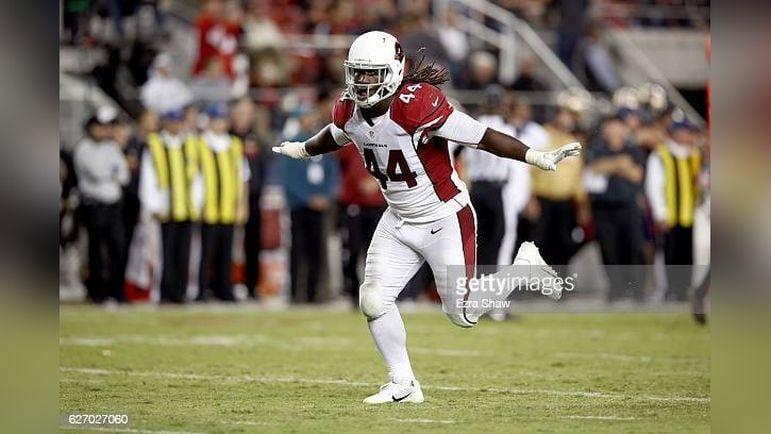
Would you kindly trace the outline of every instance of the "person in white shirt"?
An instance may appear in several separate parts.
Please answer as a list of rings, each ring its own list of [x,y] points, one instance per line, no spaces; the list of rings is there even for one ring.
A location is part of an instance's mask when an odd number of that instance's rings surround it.
[[[76,147],[74,154],[74,165],[78,180],[78,186],[82,199],[82,212],[88,236],[89,276],[86,282],[89,299],[100,304],[110,298],[118,301],[123,301],[123,275],[125,264],[125,238],[123,226],[122,207],[123,186],[127,185],[130,177],[127,163],[120,147],[113,139],[114,125],[117,121],[117,109],[106,106],[100,108],[94,116],[87,121],[86,128],[87,136]],[[107,253],[106,258],[103,254],[103,249]]]
[[[495,273],[498,263],[498,255],[502,239],[505,233],[505,218],[502,191],[508,180],[512,166],[511,161],[490,153],[468,151],[461,153],[471,185],[470,192],[470,198],[476,212],[478,224],[477,253],[477,262],[481,274]],[[477,117],[478,121],[493,129],[514,136],[514,129],[507,123],[503,107],[504,89],[499,85],[490,85],[485,90],[485,102],[481,114]]]
[[[173,75],[173,60],[169,54],[163,53],[156,57],[150,70],[149,78],[141,88],[140,94],[142,105],[158,114],[165,113],[175,109],[189,105],[193,100],[193,94],[187,84]]]
[[[464,67],[470,51],[470,46],[468,38],[465,32],[460,29],[460,25],[458,13],[454,8],[447,8],[444,18],[444,24],[437,29],[437,33],[439,40],[447,53],[449,61],[450,74],[456,84],[465,76],[465,72]]]
[[[477,241],[477,263],[482,275],[497,272],[498,266],[512,264],[516,252],[515,247],[517,239],[518,215],[529,201],[530,195],[530,173],[529,166],[517,161],[500,157],[490,153],[469,151],[461,153],[467,166],[468,175],[471,182],[470,198],[477,215],[478,226]],[[504,89],[499,85],[491,85],[486,90],[486,108],[477,120],[491,128],[518,138],[536,149],[544,149],[547,138],[545,130],[540,126],[530,121],[529,108],[521,103],[514,103],[511,113],[502,109],[504,105]],[[505,319],[508,314],[508,308],[492,309],[489,316],[495,320]]]
[[[236,97],[231,81],[225,73],[222,59],[218,57],[213,57],[206,61],[204,71],[191,79],[190,88],[196,105],[201,106],[212,106],[216,104],[222,104]]]
[[[667,274],[668,288],[664,298],[668,301],[686,301],[691,283],[691,269],[693,262],[693,225],[696,208],[700,195],[700,178],[702,171],[702,159],[700,151],[696,146],[698,131],[697,127],[685,119],[673,121],[668,128],[669,136],[665,144],[658,147],[648,158],[645,185],[645,192],[650,204],[657,232],[664,236],[664,252]]]
[[[529,238],[532,227],[527,227],[520,229],[520,220],[526,220],[521,214],[529,203],[531,196],[531,171],[529,165],[510,162],[509,178],[503,191],[503,199],[506,222],[506,231],[501,243],[498,260],[498,264],[508,264],[512,262],[519,247],[523,241]],[[514,135],[532,148],[541,151],[545,150],[548,146],[549,135],[543,126],[532,120],[532,109],[528,101],[518,97],[514,102],[508,120],[513,129]]]

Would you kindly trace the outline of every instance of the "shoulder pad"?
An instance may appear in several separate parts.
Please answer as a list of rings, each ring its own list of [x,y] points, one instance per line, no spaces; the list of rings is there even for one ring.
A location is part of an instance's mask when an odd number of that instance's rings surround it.
[[[335,126],[344,131],[344,127],[348,120],[352,117],[355,107],[354,101],[347,97],[347,93],[343,93],[340,98],[337,99],[332,110],[332,119]]]
[[[402,86],[396,94],[391,106],[391,118],[412,135],[417,129],[434,130],[442,126],[453,109],[440,89],[427,83],[416,83]]]

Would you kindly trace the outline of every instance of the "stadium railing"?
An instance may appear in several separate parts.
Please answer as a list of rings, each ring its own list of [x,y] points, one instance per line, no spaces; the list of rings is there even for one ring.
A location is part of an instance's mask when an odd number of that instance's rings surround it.
[[[500,50],[499,63],[499,80],[504,84],[510,84],[516,78],[517,68],[517,59],[523,57],[526,52],[537,57],[544,68],[555,89],[565,89],[569,87],[585,88],[576,77],[559,59],[553,51],[533,29],[528,23],[520,19],[513,13],[487,0],[433,0],[434,19],[437,27],[441,26],[441,19],[448,7],[466,8],[485,19],[477,20],[461,15],[462,29],[469,35],[493,46]],[[498,23],[502,25],[499,30],[485,25],[484,21]]]

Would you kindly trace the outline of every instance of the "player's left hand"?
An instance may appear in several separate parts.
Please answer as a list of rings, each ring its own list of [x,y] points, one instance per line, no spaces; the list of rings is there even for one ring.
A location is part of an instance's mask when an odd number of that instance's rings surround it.
[[[568,157],[577,156],[580,154],[581,146],[580,142],[574,142],[562,146],[554,151],[547,152],[543,152],[532,149],[528,150],[525,156],[526,162],[548,171],[552,171],[556,170],[556,166],[559,162]]]

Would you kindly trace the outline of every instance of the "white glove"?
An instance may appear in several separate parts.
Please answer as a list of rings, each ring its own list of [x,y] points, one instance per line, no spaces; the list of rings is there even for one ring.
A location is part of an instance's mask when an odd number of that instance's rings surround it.
[[[558,163],[566,157],[578,156],[580,154],[581,144],[577,142],[572,142],[574,143],[567,144],[553,151],[547,152],[543,152],[532,149],[530,149],[526,152],[525,161],[530,164],[538,167],[544,170],[551,171],[555,171]]]
[[[282,142],[279,146],[275,146],[271,148],[273,152],[297,159],[305,159],[310,158],[310,154],[306,151],[305,146],[305,142]]]

